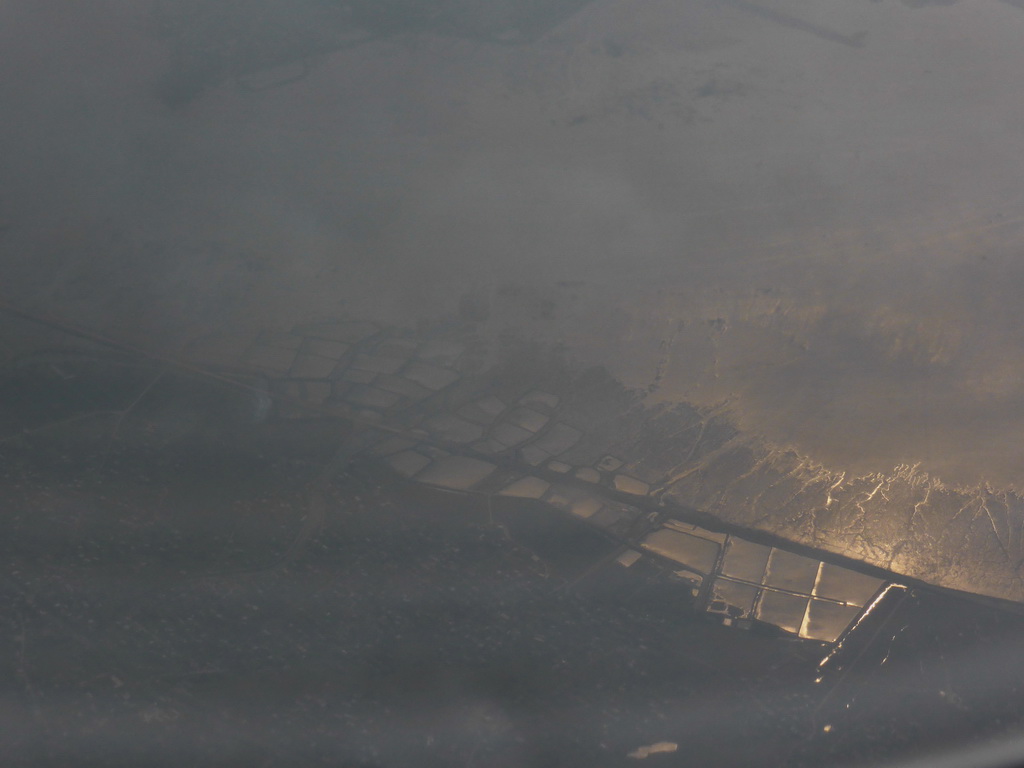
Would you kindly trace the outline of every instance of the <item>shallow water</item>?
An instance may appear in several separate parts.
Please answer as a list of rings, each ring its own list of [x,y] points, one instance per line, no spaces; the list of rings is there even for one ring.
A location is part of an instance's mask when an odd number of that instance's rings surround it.
[[[939,594],[918,592],[815,685],[824,646],[724,626],[693,609],[689,586],[641,563],[629,569],[606,567],[617,546],[581,521],[533,501],[459,495],[407,484],[373,461],[356,460],[323,490],[327,513],[303,536],[312,514],[311,489],[346,432],[335,422],[274,422],[253,425],[236,421],[160,443],[113,441],[100,459],[63,454],[59,427],[3,444],[2,523],[5,682],[8,727],[0,743],[11,764],[278,765],[630,765],[644,745],[676,743],[679,751],[649,757],[670,764],[858,764],[927,748],[969,743],[1021,727],[1019,655],[1013,652],[1024,619]],[[154,414],[142,407],[125,416],[126,437]],[[202,407],[192,387],[181,400]]]
[[[250,339],[217,353],[240,358],[254,338],[345,316],[405,330],[471,326],[475,340],[519,343],[525,351],[490,384],[510,391],[555,359],[596,368],[613,391],[571,388],[578,409],[600,416],[627,401],[679,412],[629,440],[651,465],[689,447],[680,420],[738,430],[772,455],[781,484],[715,499],[761,460],[740,450],[684,489],[703,512],[949,586],[1021,600],[1021,316],[1021,3],[738,0],[615,2],[504,0],[350,2],[5,0],[0,10],[0,174],[0,305],[57,315],[162,358],[182,356],[197,339],[238,333]],[[604,535],[531,502],[418,491],[338,445],[359,431],[343,419],[272,420],[265,381],[253,374],[248,397],[147,363],[72,381],[65,359],[0,387],[0,582],[5,764],[602,765],[648,760],[677,765],[873,763],[1019,730],[1017,617],[929,590],[919,591],[814,684],[823,647],[723,627],[691,611],[690,587],[643,563],[608,570]],[[69,343],[2,314],[0,360]],[[330,355],[287,386],[309,397],[329,391]],[[800,484],[821,491],[820,509],[801,516],[786,507]],[[368,387],[357,394],[370,406],[399,400]],[[455,461],[443,479],[464,481],[469,463]],[[619,491],[646,490],[645,481],[622,474]],[[435,378],[389,383],[415,393]]]

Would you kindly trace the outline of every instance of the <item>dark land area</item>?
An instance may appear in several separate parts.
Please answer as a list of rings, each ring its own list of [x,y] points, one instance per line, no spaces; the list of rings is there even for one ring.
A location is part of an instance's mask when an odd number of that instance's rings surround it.
[[[461,495],[418,488],[359,456],[322,482],[323,471],[351,431],[342,420],[276,421],[247,390],[132,365],[114,366],[63,360],[42,374],[8,372],[3,385],[5,436],[0,444],[0,503],[2,698],[5,725],[0,741],[4,765],[142,765],[549,766],[637,764],[628,754],[645,745],[673,742],[677,750],[645,758],[663,765],[806,765],[875,763],[905,754],[958,747],[1020,731],[1022,618],[947,595],[913,590],[820,672],[827,647],[768,633],[732,629],[692,610],[688,587],[651,568],[622,569],[608,560],[615,546],[586,525],[536,502]]]

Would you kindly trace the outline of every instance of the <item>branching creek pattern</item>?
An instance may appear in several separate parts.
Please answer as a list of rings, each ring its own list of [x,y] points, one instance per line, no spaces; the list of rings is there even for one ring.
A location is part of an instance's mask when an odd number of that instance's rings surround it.
[[[1000,766],[1021,764],[1024,751],[1024,443],[1024,319],[1020,310],[1024,135],[1018,75],[1023,2],[676,0],[4,0],[0,11],[0,311],[0,768],[307,768],[606,768],[634,766]]]
[[[4,737],[4,750],[25,765],[63,764],[73,752],[95,763],[220,764],[266,756],[263,764],[388,765],[570,765],[581,759],[627,765],[644,758],[723,766],[775,756],[792,765],[864,760],[919,753],[941,723],[943,746],[1015,731],[1019,716],[1014,637],[1022,630],[1011,562],[1020,537],[1007,527],[1015,497],[945,487],[907,466],[885,476],[845,477],[743,436],[724,414],[685,405],[651,408],[600,369],[575,370],[561,352],[507,338],[488,341],[471,321],[449,318],[411,330],[348,319],[301,324],[289,330],[201,336],[173,358],[76,340],[13,356],[4,366],[3,504],[9,681],[17,727]],[[735,718],[743,718],[751,738],[732,739]]]

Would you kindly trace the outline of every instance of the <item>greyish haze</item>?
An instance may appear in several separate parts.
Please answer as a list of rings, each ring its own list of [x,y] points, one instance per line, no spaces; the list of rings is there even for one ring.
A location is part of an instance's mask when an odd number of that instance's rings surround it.
[[[1024,326],[1021,322],[1024,118],[1020,89],[1024,12],[1008,3],[747,2],[740,0],[591,1],[529,42],[514,45],[402,30],[315,57],[295,82],[258,90],[221,77],[187,98],[167,95],[175,41],[157,35],[147,3],[2,0],[0,7],[0,217],[4,296],[19,307],[54,314],[149,348],[172,352],[211,332],[291,327],[304,320],[349,316],[401,327],[460,313],[490,338],[508,335],[561,347],[573,364],[601,366],[652,404],[686,402],[725,413],[769,452],[791,450],[827,477],[911,478],[909,486],[1002,492],[1024,486]],[[1004,524],[985,511],[1006,558],[998,578],[948,583],[1022,600],[1017,567],[1020,517],[1008,504]],[[219,7],[228,22],[251,34],[275,2],[198,4],[191,35],[203,35],[203,8]],[[816,539],[812,543],[889,567],[894,557]],[[317,18],[297,2],[288,19],[314,36]],[[712,509],[722,502],[701,493],[688,497]],[[945,567],[934,564],[916,576],[938,579]]]

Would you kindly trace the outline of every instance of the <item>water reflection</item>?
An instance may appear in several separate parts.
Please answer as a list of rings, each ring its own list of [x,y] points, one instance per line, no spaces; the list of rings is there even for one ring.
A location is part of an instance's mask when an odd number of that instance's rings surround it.
[[[1019,617],[927,591],[880,586],[879,579],[797,553],[672,519],[637,528],[645,516],[612,514],[630,505],[597,497],[589,485],[536,485],[493,463],[482,476],[466,457],[421,455],[448,468],[411,483],[396,482],[393,458],[409,451],[406,437],[382,436],[360,455],[338,450],[357,436],[343,419],[270,417],[249,391],[113,358],[63,354],[23,359],[5,375],[4,443],[3,593],[10,606],[0,638],[8,651],[10,728],[2,738],[5,752],[21,764],[52,765],[83,757],[96,763],[173,761],[204,765],[233,760],[315,764],[404,765],[410,760],[507,766],[594,761],[612,765],[682,753],[714,766],[774,760],[804,766],[917,751],[936,736],[956,742],[1003,730],[998,720],[1018,718],[1013,638],[1023,629]],[[110,413],[84,430],[75,414]],[[861,617],[830,652],[826,647],[858,613]],[[745,739],[735,739],[735,722],[745,723]]]

